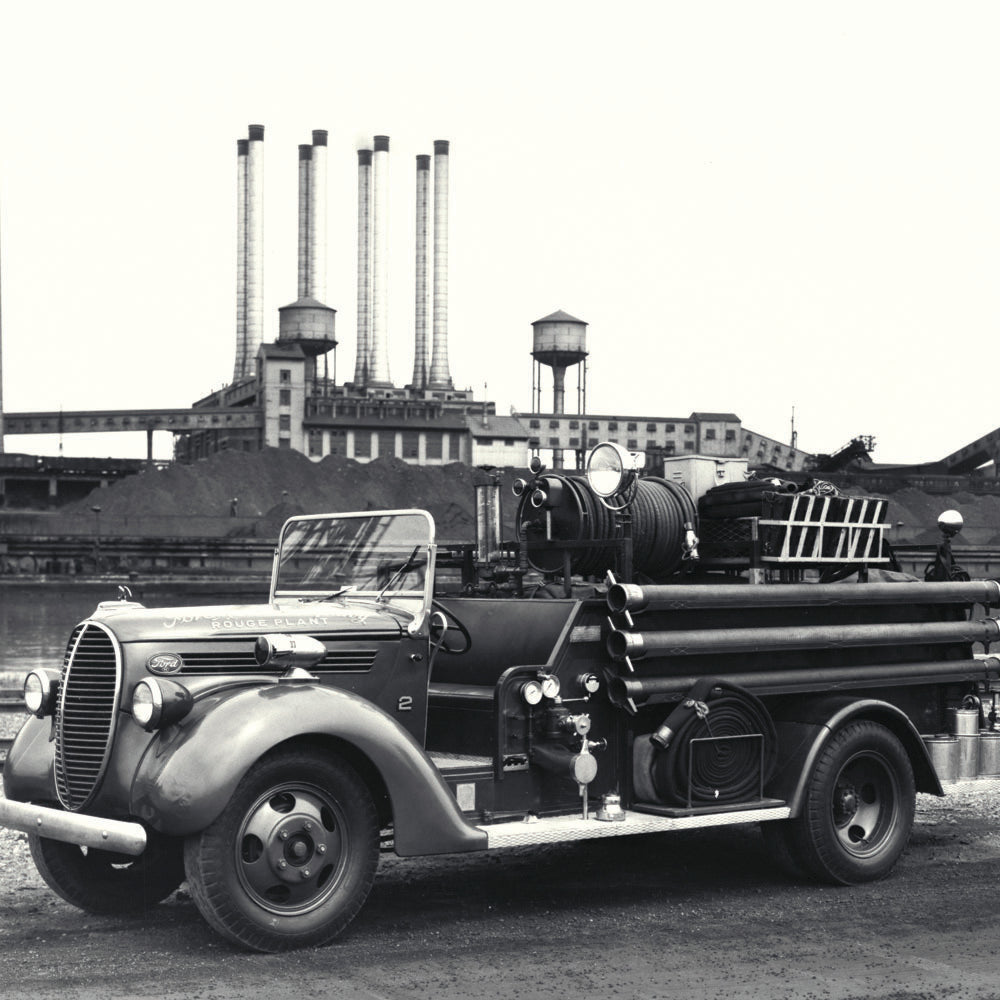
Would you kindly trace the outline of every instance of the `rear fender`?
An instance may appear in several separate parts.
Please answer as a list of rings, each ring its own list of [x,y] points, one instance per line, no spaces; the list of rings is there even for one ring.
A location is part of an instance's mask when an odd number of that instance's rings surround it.
[[[775,720],[778,736],[779,764],[767,790],[769,795],[786,800],[794,817],[801,811],[808,781],[819,755],[830,736],[849,722],[862,719],[882,724],[897,736],[907,753],[913,768],[917,791],[943,796],[944,792],[924,742],[906,714],[890,703],[876,699],[856,699],[849,696],[833,696],[828,698],[809,699],[785,709]]]
[[[280,684],[223,692],[196,705],[194,716],[182,724],[165,729],[151,745],[137,769],[132,789],[131,810],[135,816],[166,835],[185,836],[203,830],[219,816],[241,779],[261,756],[280,744],[299,738],[328,737],[352,746],[369,760],[384,782],[393,808],[395,852],[401,856],[485,850],[486,835],[465,821],[450,790],[415,739],[380,708],[348,691],[311,684]]]

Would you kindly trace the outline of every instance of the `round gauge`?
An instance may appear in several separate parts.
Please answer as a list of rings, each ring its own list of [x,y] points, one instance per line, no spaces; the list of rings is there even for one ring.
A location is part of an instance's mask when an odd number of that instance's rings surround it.
[[[530,705],[536,705],[542,700],[543,694],[542,685],[537,681],[533,680],[525,683],[521,689],[521,695],[525,702]]]
[[[559,695],[560,689],[560,683],[557,677],[551,674],[547,674],[540,677],[541,690],[544,697],[554,699]]]

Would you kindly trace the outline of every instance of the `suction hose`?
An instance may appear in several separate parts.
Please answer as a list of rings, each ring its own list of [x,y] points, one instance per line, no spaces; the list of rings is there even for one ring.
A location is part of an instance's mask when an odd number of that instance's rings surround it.
[[[770,778],[776,763],[777,739],[773,722],[761,700],[745,689],[717,679],[707,678],[698,681],[653,735],[636,739],[634,750],[635,791],[639,798],[682,806],[750,801],[760,796],[762,786]],[[702,739],[715,741],[692,745],[692,741]]]

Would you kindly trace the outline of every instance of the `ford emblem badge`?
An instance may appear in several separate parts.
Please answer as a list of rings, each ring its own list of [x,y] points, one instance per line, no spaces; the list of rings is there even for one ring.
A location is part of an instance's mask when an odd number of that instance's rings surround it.
[[[180,671],[183,664],[182,658],[178,655],[173,653],[157,653],[148,658],[146,664],[148,670],[155,674],[162,675],[178,673]]]

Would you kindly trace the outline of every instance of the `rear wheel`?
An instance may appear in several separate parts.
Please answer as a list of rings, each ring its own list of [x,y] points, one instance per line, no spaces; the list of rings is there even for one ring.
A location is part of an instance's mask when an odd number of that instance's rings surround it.
[[[29,845],[32,857],[44,881],[64,900],[88,912],[99,914],[112,914],[141,912],[157,904],[178,888],[184,878],[182,841],[151,835],[144,853],[137,857],[83,847],[29,834]]]
[[[294,750],[277,752],[262,758],[244,778],[217,821],[185,843],[185,863],[192,897],[207,922],[229,940],[256,951],[275,951],[327,943],[346,927],[363,905],[373,881],[379,850],[377,815],[369,790],[355,771],[342,760]]]
[[[885,878],[897,862],[908,842],[915,812],[915,782],[909,759],[899,739],[884,726],[870,721],[855,721],[837,731],[822,750],[810,776],[801,815],[790,821],[786,832],[793,859],[814,877],[837,884],[853,884]]]

